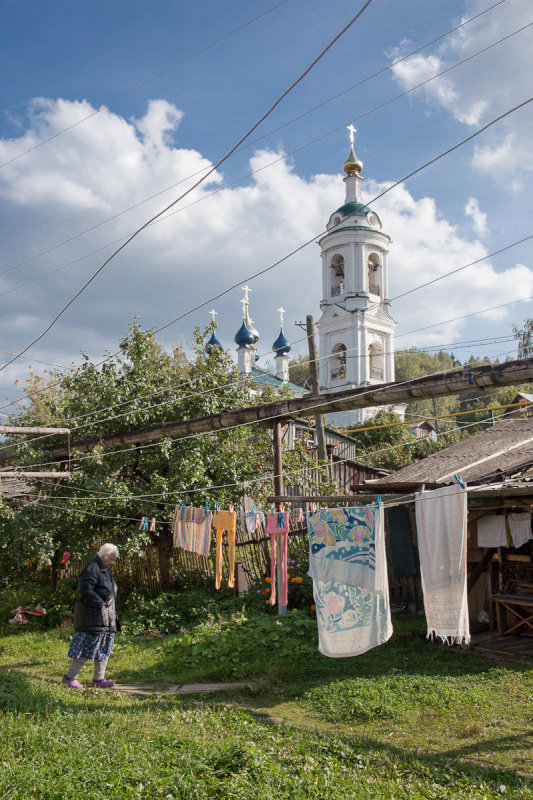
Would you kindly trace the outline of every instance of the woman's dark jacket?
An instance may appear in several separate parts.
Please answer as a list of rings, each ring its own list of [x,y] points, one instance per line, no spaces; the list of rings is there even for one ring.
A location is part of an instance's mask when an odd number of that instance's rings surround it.
[[[105,567],[99,556],[95,556],[84,568],[79,578],[76,598],[74,606],[74,630],[89,633],[109,633],[117,631],[117,620],[115,599],[116,595],[116,585],[113,579],[111,568]]]

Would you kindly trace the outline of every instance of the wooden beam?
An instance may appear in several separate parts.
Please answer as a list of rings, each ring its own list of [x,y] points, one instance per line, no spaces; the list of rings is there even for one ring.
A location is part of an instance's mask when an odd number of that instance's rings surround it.
[[[55,428],[35,426],[18,426],[0,425],[0,434],[55,434],[66,435],[70,434],[70,428]]]
[[[462,369],[414,379],[410,381],[397,382],[322,395],[284,400],[216,414],[194,419],[163,423],[152,427],[73,443],[71,447],[79,452],[87,452],[97,446],[108,447],[137,444],[169,437],[181,437],[193,434],[223,430],[240,424],[289,419],[308,413],[326,413],[400,403],[406,401],[457,394],[470,391],[527,382],[533,377],[533,357],[499,364]],[[68,455],[68,448],[56,445],[48,451],[60,458]]]
[[[46,479],[48,478],[53,479],[70,480],[72,476],[70,472],[63,471],[35,472],[27,472],[20,470],[15,471],[0,471],[0,480],[4,478],[14,479],[18,478],[23,479],[39,478]]]

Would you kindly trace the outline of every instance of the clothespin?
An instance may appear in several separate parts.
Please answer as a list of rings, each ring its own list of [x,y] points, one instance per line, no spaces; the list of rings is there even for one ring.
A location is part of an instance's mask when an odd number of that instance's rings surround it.
[[[139,528],[139,530],[145,530],[144,526],[145,520],[146,518],[143,516],[140,521]]]
[[[280,503],[279,506],[279,511],[284,513],[285,507],[284,503]]]
[[[205,505],[205,510],[207,513],[210,509],[210,504],[206,502]]]
[[[141,530],[146,531],[150,530],[149,529],[149,524],[148,517],[143,517],[142,520],[142,525]]]
[[[457,474],[454,474],[453,478],[460,487],[464,490],[466,490],[466,486],[461,476]]]
[[[215,511],[218,512],[219,512],[221,508],[221,504],[219,503],[215,503]]]
[[[156,518],[151,518],[150,526],[149,528],[149,532],[155,532],[156,528]]]
[[[229,505],[228,508],[229,512],[233,512],[234,511],[234,507],[233,505]]]
[[[285,520],[284,513],[281,509],[277,514],[277,529],[281,529],[285,527]]]
[[[376,505],[380,505],[382,501],[381,495],[379,494],[377,494],[376,497]]]

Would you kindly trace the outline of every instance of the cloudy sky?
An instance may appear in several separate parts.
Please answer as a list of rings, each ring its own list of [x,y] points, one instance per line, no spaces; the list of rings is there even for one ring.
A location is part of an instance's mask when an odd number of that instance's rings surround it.
[[[233,145],[352,16],[360,4],[343,0],[254,0],[161,0],[157,4],[130,0],[42,3],[2,0],[1,44],[0,189],[1,206],[0,320],[2,361],[32,340],[122,240],[172,200]],[[314,243],[255,281],[248,277],[321,233],[331,212],[345,200],[341,168],[349,149],[346,125],[356,121],[356,152],[362,160],[367,199],[531,96],[533,13],[530,0],[503,0],[474,20],[389,69],[385,67],[494,5],[493,0],[374,0],[357,23],[221,169],[116,257],[40,343],[0,375],[0,397],[17,397],[12,381],[23,378],[30,364],[39,372],[49,363],[69,365],[83,349],[94,358],[114,349],[135,314],[145,326],[162,325],[235,283],[250,282],[252,316],[259,330],[263,366],[279,329],[277,307],[286,308],[286,332],[290,341],[303,335],[294,324],[310,312],[318,319],[321,288],[319,249]],[[530,235],[533,157],[529,137],[533,121],[533,103],[507,117],[469,143],[387,194],[375,207],[393,241],[390,252],[391,298]],[[391,303],[397,324],[397,347],[444,345],[458,353],[515,354],[513,341],[490,343],[532,315],[533,263],[533,239]],[[169,327],[160,335],[167,344],[190,341],[195,324],[205,325],[213,304],[218,313],[219,336],[228,349],[240,322],[240,288]],[[473,313],[521,299],[478,316]]]

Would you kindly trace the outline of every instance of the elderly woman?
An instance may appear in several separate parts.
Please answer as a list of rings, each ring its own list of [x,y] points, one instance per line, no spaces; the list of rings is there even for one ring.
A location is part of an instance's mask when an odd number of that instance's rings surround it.
[[[119,556],[118,549],[114,544],[104,544],[99,550],[97,555],[85,566],[78,581],[77,594],[74,606],[74,633],[67,655],[72,659],[71,663],[61,682],[71,689],[84,689],[83,685],[77,680],[78,673],[87,660],[94,660],[94,675],[90,688],[106,689],[113,686],[115,682],[104,679],[107,662],[113,650],[115,632],[120,628],[116,613],[115,601],[117,589],[112,573],[111,566]]]

